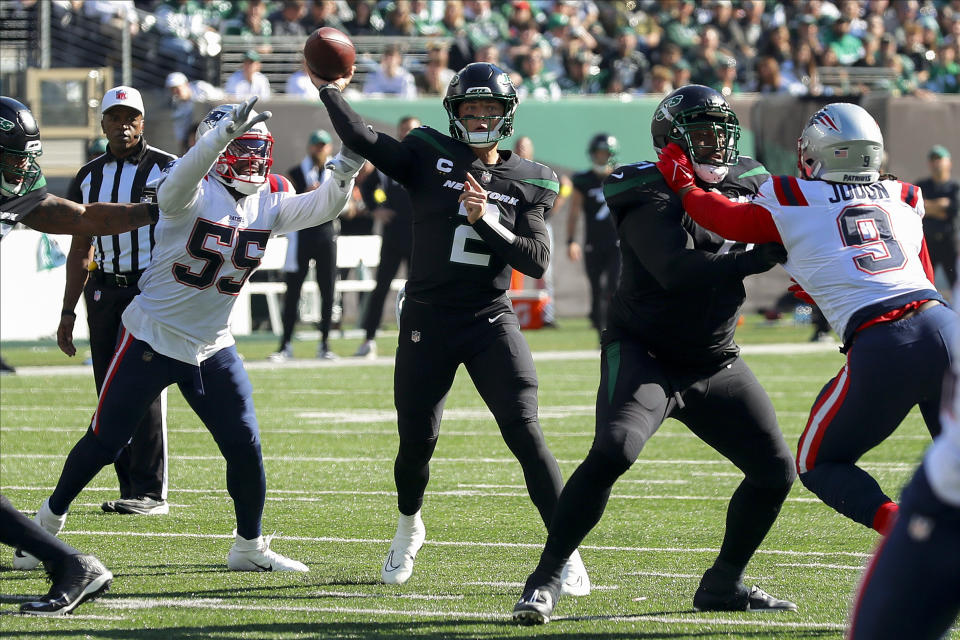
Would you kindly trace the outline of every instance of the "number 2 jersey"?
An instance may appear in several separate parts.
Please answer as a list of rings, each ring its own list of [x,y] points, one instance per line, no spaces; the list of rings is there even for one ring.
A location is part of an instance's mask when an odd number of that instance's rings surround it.
[[[122,317],[125,328],[138,339],[146,342],[159,353],[187,363],[199,364],[220,350],[235,343],[229,329],[229,317],[242,286],[259,265],[271,236],[318,225],[335,218],[346,204],[353,182],[330,179],[314,191],[299,195],[289,191],[272,192],[266,184],[253,194],[236,200],[222,183],[207,173],[229,141],[219,139],[220,129],[214,129],[205,134],[182,158],[166,168],[157,189],[160,218],[155,230],[156,241],[151,262],[139,281],[141,292],[126,309]]]
[[[336,89],[323,89],[321,95],[337,133],[348,147],[367,158],[379,169],[406,188],[413,204],[413,243],[410,272],[405,291],[413,299],[437,305],[482,309],[502,297],[509,286],[511,267],[533,277],[541,277],[550,258],[544,215],[553,205],[559,189],[557,177],[551,169],[541,164],[523,159],[510,152],[501,152],[501,163],[486,166],[467,145],[428,127],[414,129],[401,142],[383,133],[373,132],[351,108]],[[467,213],[458,200],[469,171],[488,193],[486,215],[472,225],[467,222]]]

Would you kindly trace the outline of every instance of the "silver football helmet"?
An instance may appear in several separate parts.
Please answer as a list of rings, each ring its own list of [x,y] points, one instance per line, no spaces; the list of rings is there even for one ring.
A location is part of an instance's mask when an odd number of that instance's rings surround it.
[[[880,128],[872,116],[860,106],[848,103],[833,103],[825,106],[811,117],[798,140],[798,167],[801,177],[838,183],[865,184],[876,182],[879,178],[883,152],[883,138]]]

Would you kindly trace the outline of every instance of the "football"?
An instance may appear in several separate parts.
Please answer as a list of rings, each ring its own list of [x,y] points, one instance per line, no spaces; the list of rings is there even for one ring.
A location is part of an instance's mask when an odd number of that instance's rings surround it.
[[[356,54],[353,43],[347,35],[333,27],[322,27],[311,34],[304,45],[303,52],[306,63],[315,74],[326,80],[335,80],[349,74],[351,68],[355,62]]]

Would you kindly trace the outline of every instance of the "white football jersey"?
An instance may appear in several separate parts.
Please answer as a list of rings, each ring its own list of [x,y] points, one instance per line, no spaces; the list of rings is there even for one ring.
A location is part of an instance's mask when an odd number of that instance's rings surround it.
[[[930,485],[940,499],[960,509],[960,332],[955,331],[948,339],[952,354],[950,379],[944,389],[940,416],[942,431],[926,454],[925,471]],[[953,300],[960,300],[960,283],[954,286]]]
[[[868,185],[849,185],[777,176],[765,181],[753,202],[770,211],[788,253],[784,268],[814,299],[835,331],[844,337],[850,317],[860,309],[901,295],[934,288],[924,271],[921,259],[923,203],[919,188],[894,180],[887,180]]]
[[[236,201],[225,186],[207,173],[229,140],[219,140],[215,129],[200,138],[192,149],[166,171],[159,185],[157,196],[161,212],[155,232],[156,242],[151,263],[139,281],[141,291],[122,314],[124,326],[135,337],[148,343],[159,353],[195,365],[235,342],[228,325],[232,308],[243,285],[260,263],[268,240],[272,236],[324,223],[333,219],[343,210],[354,181],[327,180],[319,189],[300,195],[289,192],[271,193],[267,183],[254,194]]]

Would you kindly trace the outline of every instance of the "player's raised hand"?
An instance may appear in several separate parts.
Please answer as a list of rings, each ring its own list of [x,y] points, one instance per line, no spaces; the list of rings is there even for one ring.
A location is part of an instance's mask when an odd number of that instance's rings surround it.
[[[265,111],[252,117],[253,107],[258,100],[258,96],[252,96],[235,107],[231,118],[231,122],[226,126],[226,131],[231,137],[235,138],[242,135],[259,123],[268,120],[273,114],[269,111]]]
[[[473,175],[468,172],[464,184],[464,190],[459,197],[459,201],[463,204],[468,214],[468,223],[473,224],[482,216],[486,209],[487,193]]]
[[[663,176],[666,183],[673,191],[678,193],[682,190],[695,187],[694,178],[694,171],[690,161],[686,154],[679,145],[671,142],[659,153],[659,159],[656,163],[657,168]]]
[[[342,92],[350,83],[356,70],[355,64],[351,68],[349,74],[335,80],[329,80],[321,77],[314,73],[304,61],[303,69],[315,87],[319,89],[329,85],[333,86]]]

